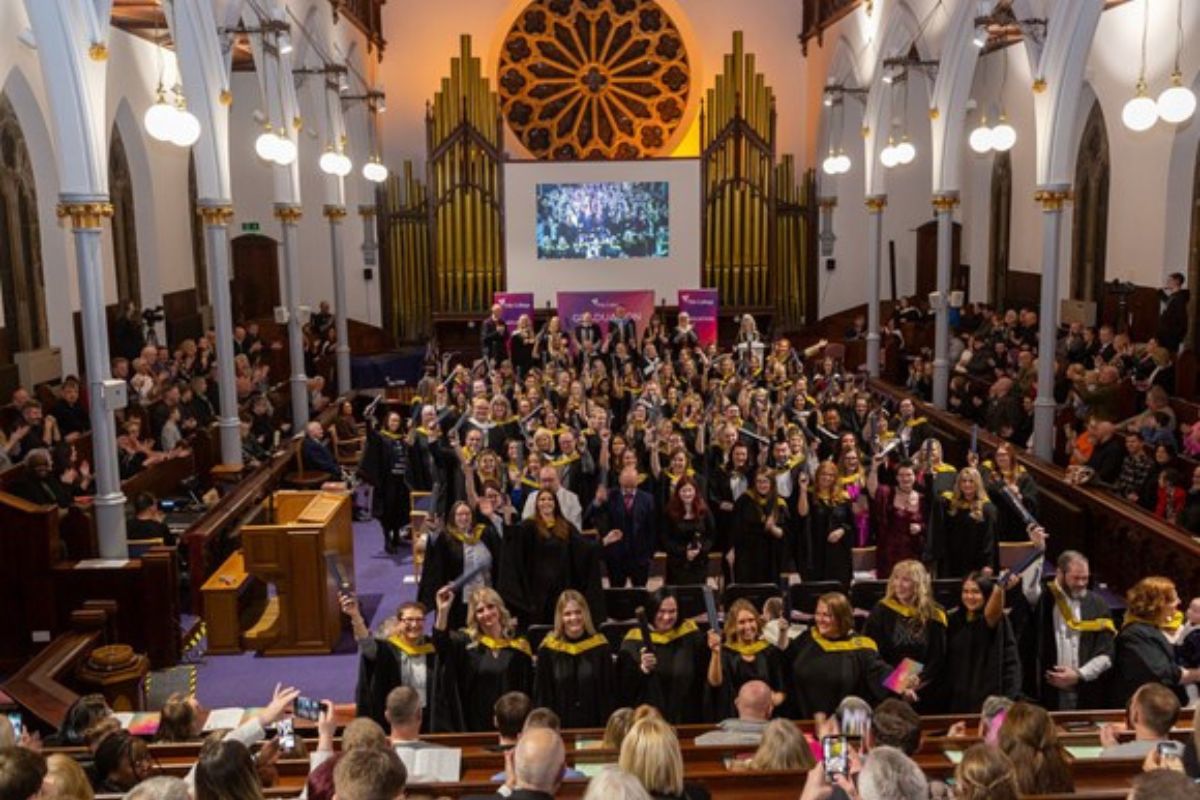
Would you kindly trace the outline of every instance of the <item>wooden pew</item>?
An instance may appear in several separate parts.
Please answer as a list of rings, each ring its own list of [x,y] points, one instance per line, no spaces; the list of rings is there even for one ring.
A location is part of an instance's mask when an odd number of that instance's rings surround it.
[[[237,550],[205,581],[202,590],[204,601],[204,618],[207,624],[207,654],[237,654],[242,652],[241,631],[248,627],[261,613],[267,601],[267,587],[263,582],[247,573],[243,553]]]

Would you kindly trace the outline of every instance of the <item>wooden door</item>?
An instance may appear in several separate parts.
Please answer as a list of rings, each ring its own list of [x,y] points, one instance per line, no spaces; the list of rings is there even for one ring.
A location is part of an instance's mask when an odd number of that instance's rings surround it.
[[[916,296],[926,302],[930,293],[936,291],[937,285],[937,220],[930,220],[917,228],[916,261]],[[958,274],[957,268],[961,260],[961,224],[954,221],[952,230],[951,267],[951,289],[964,288],[956,278]]]
[[[272,317],[274,307],[281,305],[279,280],[278,243],[272,238],[257,234],[246,234],[234,238],[231,243],[233,272],[232,289],[232,303],[235,322]]]

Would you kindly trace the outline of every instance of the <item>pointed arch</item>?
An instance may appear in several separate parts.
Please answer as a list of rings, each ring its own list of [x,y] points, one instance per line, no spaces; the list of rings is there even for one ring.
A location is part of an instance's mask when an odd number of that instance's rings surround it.
[[[1094,101],[1080,136],[1075,168],[1070,298],[1101,303],[1106,271],[1106,258],[1108,203],[1110,175],[1110,151],[1103,112],[1099,101]]]
[[[112,235],[118,304],[122,310],[130,303],[140,307],[142,303],[138,252],[137,219],[134,203],[133,183],[122,137],[119,128],[114,124],[111,131],[108,161],[108,179],[110,198],[113,208]]]
[[[0,95],[0,301],[3,307],[3,324],[7,340],[5,349],[8,353],[40,349],[49,343],[36,186],[30,154],[20,121],[7,93]]]
[[[990,191],[989,222],[989,264],[988,268],[990,303],[999,309],[1005,305],[1007,297],[1011,226],[1012,182],[1012,167],[1010,151],[996,153],[993,161]]]

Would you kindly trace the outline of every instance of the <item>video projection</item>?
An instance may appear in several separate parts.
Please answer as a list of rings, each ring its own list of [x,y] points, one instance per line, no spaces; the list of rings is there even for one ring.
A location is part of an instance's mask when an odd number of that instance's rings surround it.
[[[598,259],[665,258],[670,255],[670,185],[668,181],[624,181],[584,183],[538,183],[536,189],[536,243],[538,259]]]

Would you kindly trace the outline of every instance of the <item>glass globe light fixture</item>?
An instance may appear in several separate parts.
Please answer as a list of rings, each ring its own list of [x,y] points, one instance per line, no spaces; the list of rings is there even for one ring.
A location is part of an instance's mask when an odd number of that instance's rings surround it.
[[[916,153],[914,145],[910,141],[906,134],[898,146],[896,146],[895,151],[896,160],[899,165],[906,165],[910,163],[914,160]]]
[[[1154,100],[1148,96],[1146,92],[1147,88],[1144,80],[1138,80],[1135,97],[1125,104],[1122,111],[1122,120],[1126,127],[1135,132],[1142,132],[1152,127],[1158,118],[1158,107]]]
[[[1001,114],[997,125],[990,130],[992,147],[997,151],[1002,152],[1010,150],[1015,144],[1017,138],[1017,134],[1014,127],[1009,123],[1005,115]]]
[[[1160,94],[1156,102],[1157,115],[1164,121],[1173,124],[1178,124],[1186,121],[1194,114],[1197,104],[1196,96],[1190,88],[1183,85],[1182,73],[1175,71],[1171,77],[1171,85]]]
[[[362,176],[373,183],[380,183],[386,180],[388,176],[388,170],[381,162],[377,155],[364,164],[362,168]]]
[[[160,83],[157,92],[156,102],[148,108],[143,117],[143,124],[148,134],[153,138],[162,142],[171,142],[175,126],[175,118],[178,110],[166,101],[164,90]]]
[[[276,164],[280,166],[287,166],[294,162],[297,156],[297,149],[296,145],[286,134],[285,130],[280,128],[280,132],[276,136],[276,141],[273,159]]]
[[[255,151],[259,158],[265,161],[275,161],[276,144],[278,137],[268,123],[263,132],[258,136],[255,142]]]
[[[334,175],[338,174],[338,155],[330,144],[320,157],[318,164],[321,171],[329,175]]]
[[[839,174],[837,167],[837,158],[831,150],[828,156],[822,161],[822,171],[828,175],[835,175]]]
[[[188,148],[195,144],[201,133],[201,128],[198,118],[187,109],[183,96],[179,95],[177,101],[175,121],[171,137],[172,143],[183,148]]]
[[[839,154],[834,158],[837,163],[837,174],[846,174],[851,168],[852,163],[849,156],[845,154],[844,150],[839,150]]]

